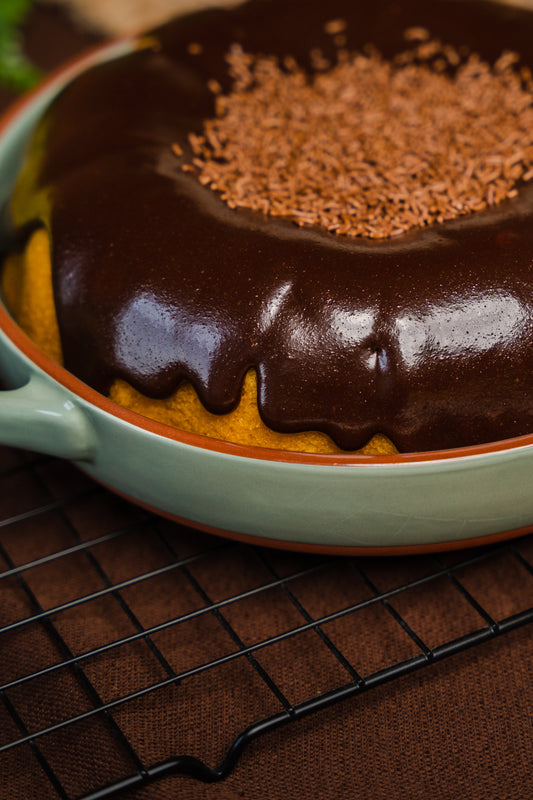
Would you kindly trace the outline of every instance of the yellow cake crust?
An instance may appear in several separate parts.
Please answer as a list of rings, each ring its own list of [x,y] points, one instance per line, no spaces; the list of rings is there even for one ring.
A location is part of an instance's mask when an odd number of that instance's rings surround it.
[[[255,371],[250,368],[244,379],[240,401],[235,410],[227,414],[219,415],[208,412],[201,403],[195,390],[189,382],[183,381],[175,392],[168,398],[157,400],[144,396],[123,380],[116,380],[110,389],[110,398],[119,405],[151,419],[182,430],[233,443],[301,452],[326,454],[342,452],[326,434],[316,431],[297,433],[279,433],[268,428],[260,417],[257,404],[257,380]],[[31,235],[23,252],[10,254],[5,262],[2,278],[2,289],[7,306],[23,330],[42,351],[56,362],[62,364],[62,351],[53,295],[49,233],[43,228],[39,228]],[[396,449],[387,437],[377,434],[365,447],[355,452],[370,455],[384,455],[396,453]]]

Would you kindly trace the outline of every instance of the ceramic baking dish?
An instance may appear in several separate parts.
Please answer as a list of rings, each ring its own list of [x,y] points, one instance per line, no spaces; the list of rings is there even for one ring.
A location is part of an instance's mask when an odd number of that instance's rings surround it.
[[[336,552],[396,553],[466,546],[533,531],[533,435],[464,449],[383,457],[310,455],[240,446],[185,433],[124,410],[86,385],[44,355],[28,339],[0,303],[0,377],[5,390],[0,393],[0,443],[26,448],[69,459],[98,481],[139,504],[202,529],[280,546]],[[6,206],[29,134],[48,103],[68,80],[97,61],[117,57],[134,46],[128,40],[89,53],[57,72],[10,111],[0,124],[0,206]]]

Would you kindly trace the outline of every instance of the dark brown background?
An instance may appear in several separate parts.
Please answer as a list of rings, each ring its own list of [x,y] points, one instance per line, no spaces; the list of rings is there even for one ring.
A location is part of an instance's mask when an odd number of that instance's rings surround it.
[[[330,560],[265,551],[223,542],[142,513],[98,487],[66,463],[0,448],[0,573],[14,571],[0,579],[0,685],[11,684],[0,696],[0,746],[140,689],[237,651],[236,638],[251,651],[251,660],[241,655],[142,697],[35,739],[38,751],[25,744],[0,753],[0,799],[78,797],[136,772],[135,756],[147,766],[181,753],[194,754],[214,766],[243,727],[279,711],[282,706],[261,675],[268,675],[289,703],[297,704],[347,683],[352,668],[364,677],[471,632],[488,628],[485,613],[497,622],[533,607],[533,540],[526,538],[503,548],[432,558]],[[207,784],[177,774],[121,795],[129,800],[184,798],[357,798],[363,800],[446,798],[517,800],[533,797],[533,689],[530,678],[533,649],[532,628],[528,625],[258,738],[244,752],[233,773],[221,783]],[[27,49],[46,71],[96,40],[74,29],[57,9],[39,8],[33,12],[26,30]],[[370,602],[353,613],[254,651],[258,642],[372,597],[390,591],[388,602]],[[188,620],[76,662],[76,656],[185,614]],[[69,665],[29,681],[26,676],[67,659]],[[38,613],[38,619],[8,631],[1,627]],[[249,589],[259,591],[235,603],[223,601]],[[274,576],[287,577],[287,583],[262,591]],[[72,606],[71,602],[96,592],[102,595]],[[78,550],[54,559],[53,554],[73,546]],[[12,96],[2,91],[0,99],[4,108]],[[423,582],[448,566],[452,571]],[[149,579],[137,580],[152,569],[158,573]],[[412,589],[395,590],[417,579]],[[23,567],[42,557],[43,564]]]

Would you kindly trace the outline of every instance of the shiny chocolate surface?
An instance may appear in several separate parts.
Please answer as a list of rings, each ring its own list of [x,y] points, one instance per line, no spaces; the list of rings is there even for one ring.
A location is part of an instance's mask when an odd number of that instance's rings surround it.
[[[157,398],[170,395],[184,378],[192,381],[208,411],[229,412],[238,402],[243,375],[252,366],[258,371],[260,413],[267,424],[278,431],[322,430],[345,449],[359,448],[377,431],[387,434],[401,451],[437,449],[485,442],[533,432],[533,186],[521,187],[518,197],[494,210],[380,242],[351,239],[226,207],[217,195],[180,167],[192,158],[187,134],[201,131],[203,120],[214,115],[213,95],[206,83],[214,78],[227,90],[231,85],[224,56],[235,41],[248,52],[294,56],[304,65],[316,46],[332,57],[335,51],[323,25],[332,18],[345,18],[350,50],[373,42],[387,58],[405,49],[404,29],[421,25],[445,42],[468,47],[493,63],[503,50],[516,50],[533,69],[533,13],[467,0],[331,0],[253,0],[236,9],[202,12],[171,23],[154,32],[159,44],[96,67],[73,82],[53,104],[46,116],[47,136],[38,183],[51,189],[51,225],[56,303],[67,369],[104,393],[116,377],[123,378],[146,395]],[[171,150],[175,142],[185,151],[181,160]]]

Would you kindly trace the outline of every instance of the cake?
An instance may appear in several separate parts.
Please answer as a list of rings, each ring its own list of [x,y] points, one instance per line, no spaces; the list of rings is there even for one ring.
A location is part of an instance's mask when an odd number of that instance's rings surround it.
[[[230,441],[314,452],[413,452],[467,446],[528,434],[533,426],[533,13],[481,0],[376,0],[372,4],[351,0],[251,0],[233,8],[203,11],[172,21],[142,37],[130,53],[87,70],[56,97],[35,131],[10,207],[17,242],[3,272],[3,293],[10,311],[41,348],[84,382],[124,406],[177,427]]]

